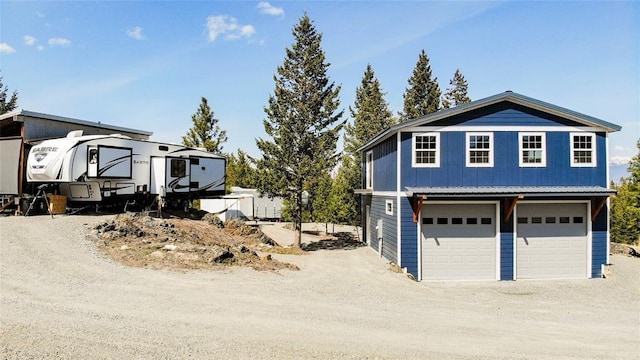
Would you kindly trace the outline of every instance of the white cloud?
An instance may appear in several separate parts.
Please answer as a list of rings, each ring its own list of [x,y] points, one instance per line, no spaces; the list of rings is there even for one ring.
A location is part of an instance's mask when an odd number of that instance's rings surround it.
[[[226,40],[233,40],[241,38],[248,38],[255,34],[255,28],[251,25],[240,25],[236,18],[225,15],[208,16],[206,26],[208,33],[208,40],[213,43],[219,35],[224,35]]]
[[[147,38],[142,34],[143,27],[137,26],[136,27],[128,29],[127,30],[126,32],[128,36],[134,39],[139,40],[143,40]]]
[[[258,3],[257,7],[260,11],[261,14],[263,14],[275,16],[284,16],[284,12],[283,8],[272,6],[269,2],[263,1],[259,3]]]
[[[51,46],[58,46],[67,47],[71,46],[71,41],[65,38],[51,38],[48,40],[48,44]]]
[[[44,18],[45,16],[44,14],[40,12],[36,12],[36,16],[40,18]]]
[[[34,37],[29,35],[25,35],[24,37],[24,41],[25,45],[30,46],[34,45],[37,41],[38,40]]]
[[[43,45],[39,45],[35,48],[39,51],[43,51],[45,47]]]
[[[8,44],[3,42],[4,43],[0,43],[0,53],[5,54],[11,54],[16,52],[15,49]]]
[[[629,156],[612,156],[610,159],[610,163],[616,165],[620,165],[627,164],[631,161],[631,157]]]

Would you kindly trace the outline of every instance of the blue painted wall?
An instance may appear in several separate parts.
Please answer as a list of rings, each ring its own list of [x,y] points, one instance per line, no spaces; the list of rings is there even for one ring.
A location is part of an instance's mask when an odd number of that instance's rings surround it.
[[[372,196],[371,213],[371,222],[370,222],[372,238],[370,242],[371,247],[378,251],[379,245],[379,240],[376,227],[378,219],[382,219],[383,230],[382,255],[386,259],[395,263],[397,262],[397,228],[396,213],[397,209],[396,198],[394,197]],[[387,200],[392,201],[394,209],[393,215],[387,215],[385,209]]]
[[[412,133],[402,133],[401,151],[402,151],[401,187],[412,186],[566,186],[570,185],[581,186],[607,186],[606,177],[606,139],[604,134],[600,133],[596,135],[597,167],[570,167],[570,132],[546,132],[546,167],[519,167],[518,132],[494,132],[494,167],[467,167],[465,150],[466,144],[466,132],[440,132],[440,167],[436,168],[412,168]]]
[[[500,232],[500,280],[514,280],[514,260],[513,256],[514,250],[514,236],[513,232]]]
[[[397,141],[395,136],[393,136],[377,145],[373,150],[374,165],[373,168],[374,177],[373,188],[376,191],[395,191],[397,186]]]
[[[413,211],[409,199],[405,197],[401,197],[401,262],[400,267],[407,268],[407,272],[413,275],[418,280],[418,257],[417,224],[413,222]]]
[[[607,235],[606,231],[593,231],[592,234],[592,278],[598,278],[602,276],[602,269],[601,265],[606,264],[607,246]]]

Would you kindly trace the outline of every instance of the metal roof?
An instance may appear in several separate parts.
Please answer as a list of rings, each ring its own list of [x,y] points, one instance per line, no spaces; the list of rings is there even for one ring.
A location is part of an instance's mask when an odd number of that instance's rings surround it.
[[[0,115],[0,120],[3,120],[11,118],[15,121],[21,122],[24,120],[19,117],[29,117],[74,124],[106,129],[121,132],[125,132],[149,136],[150,136],[154,133],[152,132],[136,129],[117,126],[113,125],[103,124],[99,122],[94,122],[83,120],[36,112],[19,109]]]
[[[409,196],[418,195],[445,197],[489,197],[493,196],[508,197],[522,195],[526,197],[557,196],[578,197],[601,197],[616,194],[616,190],[606,188],[598,186],[471,186],[449,187],[425,187],[405,187],[406,192]]]
[[[510,91],[505,92],[440,111],[395,125],[382,132],[370,141],[357,150],[362,151],[383,140],[402,129],[417,126],[428,124],[442,119],[498,103],[506,101],[565,118],[590,126],[600,128],[607,132],[613,132],[621,130],[621,126],[587,115],[552,104]]]

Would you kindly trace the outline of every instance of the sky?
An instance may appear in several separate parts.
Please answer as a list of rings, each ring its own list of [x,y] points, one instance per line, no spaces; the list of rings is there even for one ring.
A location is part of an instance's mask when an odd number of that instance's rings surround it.
[[[509,90],[623,126],[622,131],[610,134],[610,158],[613,163],[624,163],[637,153],[636,142],[640,137],[640,1],[269,1],[4,1],[0,1],[0,75],[10,92],[18,90],[20,109],[145,130],[153,132],[152,140],[179,143],[190,127],[202,97],[206,97],[228,139],[223,150],[230,153],[239,149],[259,157],[255,138],[268,138],[263,127],[264,109],[275,88],[273,77],[294,42],[292,30],[306,12],[321,35],[331,81],[340,86],[341,108],[349,120],[349,110],[368,63],[380,82],[390,109],[395,113],[402,110],[404,92],[420,52],[424,49],[442,90],[446,90],[457,68],[468,81],[470,97],[475,100]]]

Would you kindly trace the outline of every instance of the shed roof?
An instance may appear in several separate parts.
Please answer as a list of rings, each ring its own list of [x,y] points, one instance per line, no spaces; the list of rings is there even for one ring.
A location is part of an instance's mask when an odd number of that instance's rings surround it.
[[[453,116],[502,102],[509,102],[547,113],[565,118],[590,126],[600,128],[607,132],[613,132],[621,130],[621,126],[587,115],[552,104],[510,91],[505,92],[440,111],[415,119],[404,122],[391,127],[382,132],[370,141],[357,150],[363,151],[403,129],[427,124]]]
[[[13,111],[0,115],[0,120],[12,119],[17,122],[24,122],[24,118],[28,117],[68,123],[82,125],[111,130],[118,132],[124,132],[138,134],[147,136],[151,136],[153,132],[136,129],[117,126],[113,125],[103,124],[99,122],[94,122],[83,120],[48,114],[24,110],[25,109],[18,109]]]
[[[503,197],[510,197],[522,195],[526,197],[567,196],[568,197],[604,197],[615,194],[616,190],[606,188],[598,186],[470,186],[448,187],[433,187],[426,186],[422,187],[405,187],[408,196],[420,195],[444,197],[492,197],[496,196]]]

